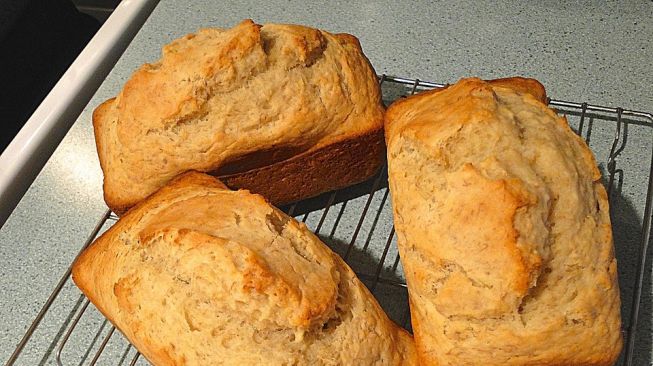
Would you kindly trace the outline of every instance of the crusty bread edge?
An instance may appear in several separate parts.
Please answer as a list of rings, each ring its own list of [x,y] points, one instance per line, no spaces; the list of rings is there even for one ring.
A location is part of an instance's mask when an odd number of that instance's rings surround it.
[[[385,160],[385,147],[383,133],[384,129],[380,128],[364,134],[350,138],[310,151],[295,156],[284,161],[234,175],[218,176],[226,185],[233,189],[246,189],[262,195],[275,205],[281,205],[316,196],[322,193],[343,188],[363,181],[374,175],[380,168]]]
[[[117,223],[107,230],[77,257],[73,263],[71,273],[73,281],[76,285],[96,307],[116,328],[120,329],[103,306],[96,293],[93,289],[94,285],[92,280],[95,269],[91,268],[92,258],[97,255],[96,252],[109,243],[105,243],[126,225],[132,224],[132,220],[138,220],[140,210],[147,210],[152,206],[160,204],[160,199],[164,198],[177,189],[192,186],[199,186],[208,188],[229,190],[226,186],[216,179],[196,171],[189,171],[178,176],[165,186],[159,189],[147,199],[134,206],[129,212],[133,212],[134,217],[125,215],[121,220],[125,221]],[[146,343],[136,342],[135,347],[153,364],[170,365],[174,363],[168,355],[150,347]]]
[[[538,80],[535,79],[518,76],[489,80],[482,80],[492,85],[490,86],[509,88],[520,93],[529,94],[543,104],[547,104],[548,100],[545,88]],[[445,87],[437,88],[412,95],[398,100],[392,103],[386,111],[384,119],[384,126],[386,134],[386,142],[388,142],[388,129],[397,115],[403,113],[412,103],[445,90],[451,85],[446,85]]]
[[[507,87],[519,93],[529,94],[542,103],[547,104],[548,100],[545,88],[538,80],[535,79],[518,76],[516,77],[511,77],[488,80],[486,80],[492,87]]]
[[[106,205],[115,212],[115,209],[126,211],[126,207],[116,200],[108,193],[108,180],[107,176],[108,166],[108,162],[102,152],[105,148],[104,143],[104,135],[106,119],[107,114],[115,102],[116,98],[115,97],[107,100],[98,106],[94,111],[92,115],[92,121],[96,147],[101,169],[103,173],[103,195]]]

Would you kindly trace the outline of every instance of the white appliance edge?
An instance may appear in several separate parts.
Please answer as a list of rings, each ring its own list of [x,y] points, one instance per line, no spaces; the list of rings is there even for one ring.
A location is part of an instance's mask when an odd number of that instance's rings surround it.
[[[71,65],[0,156],[0,227],[2,226],[83,109],[157,4],[159,0],[123,0]]]

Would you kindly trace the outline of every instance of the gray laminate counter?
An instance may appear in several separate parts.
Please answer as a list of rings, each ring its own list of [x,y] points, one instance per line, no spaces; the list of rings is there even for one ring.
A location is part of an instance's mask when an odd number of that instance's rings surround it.
[[[551,97],[653,112],[653,3],[633,1],[612,2],[592,1],[565,3],[554,1],[527,2],[515,1],[496,2],[454,1],[449,2],[339,1],[322,4],[299,1],[161,1],[60,145],[0,232],[0,360],[6,360],[97,221],[106,209],[102,199],[102,177],[95,151],[90,114],[100,102],[115,95],[134,69],[142,63],[158,59],[162,45],[201,27],[230,27],[247,17],[259,23],[276,22],[305,24],[335,32],[345,32],[357,35],[376,72],[442,82],[452,82],[463,76],[497,77],[521,75],[537,78],[545,85]],[[615,238],[631,246],[637,245],[633,235],[641,230],[642,212],[652,141],[651,129],[634,126],[629,131],[626,157],[620,163],[625,177],[615,224]],[[37,340],[17,364],[36,365],[47,350],[78,297],[71,289],[59,302],[68,302],[69,306],[55,306],[35,336]],[[651,340],[650,266],[645,285],[637,365],[650,364]],[[618,265],[632,272],[637,260],[621,257]],[[601,149],[599,161],[604,161],[605,153]],[[106,359],[101,364],[116,364]]]

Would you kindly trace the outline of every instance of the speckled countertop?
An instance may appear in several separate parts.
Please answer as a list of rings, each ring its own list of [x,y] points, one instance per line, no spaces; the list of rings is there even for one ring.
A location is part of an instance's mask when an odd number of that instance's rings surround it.
[[[500,77],[519,74],[539,79],[554,98],[648,111],[653,111],[653,3],[630,1],[613,2],[585,1],[567,4],[557,1],[524,2],[520,1],[490,2],[465,1],[408,3],[393,1],[338,1],[323,5],[294,1],[267,0],[263,6],[256,1],[221,2],[205,1],[161,1],[51,158],[0,232],[0,361],[6,360],[105,209],[102,198],[101,173],[95,151],[91,125],[91,111],[105,99],[114,96],[133,70],[142,63],[157,59],[162,45],[182,35],[206,26],[229,27],[247,17],[260,23],[271,22],[299,23],[358,36],[367,55],[378,72],[442,82],[452,82],[463,76]],[[625,177],[615,211],[615,239],[632,246],[637,245],[636,234],[641,229],[643,201],[651,154],[651,129],[635,126],[628,131],[628,142],[621,164]],[[68,309],[52,315],[35,337],[42,339],[18,365],[52,364],[52,358],[42,357],[50,349],[50,343],[69,313]],[[649,364],[651,359],[651,288],[649,267],[645,286],[636,365]],[[636,260],[626,255],[618,263],[625,272],[634,272]],[[596,146],[597,155],[604,156],[603,146]],[[61,300],[75,302],[76,296],[72,295]],[[106,359],[103,364],[117,364]]]

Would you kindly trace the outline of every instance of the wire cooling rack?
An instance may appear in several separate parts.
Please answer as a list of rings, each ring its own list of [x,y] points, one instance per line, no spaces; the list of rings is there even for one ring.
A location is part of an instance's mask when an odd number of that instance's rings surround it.
[[[650,271],[646,271],[646,255],[651,233],[651,208],[653,197],[653,115],[648,113],[559,100],[549,100],[549,105],[567,117],[574,131],[582,136],[595,153],[609,193],[622,299],[623,331],[626,342],[618,364],[630,366],[650,357],[650,348],[639,353],[634,351],[651,340],[643,338],[649,336],[650,324],[640,324],[640,310],[643,285],[650,284]],[[410,330],[410,320],[405,282],[397,248],[387,185],[387,171],[385,167],[370,181],[281,208],[288,214],[303,222],[348,263],[367,286],[393,320]],[[148,365],[135,348],[97,310],[71,282],[69,267],[5,365]],[[442,87],[446,85],[412,79],[382,75],[380,79],[385,103],[419,91]],[[116,222],[117,217],[108,211],[99,220],[80,251],[87,247],[99,234]],[[628,161],[628,170],[624,171],[618,164],[623,160]],[[650,304],[646,304],[647,318],[650,322]],[[644,330],[638,336],[638,326]]]

